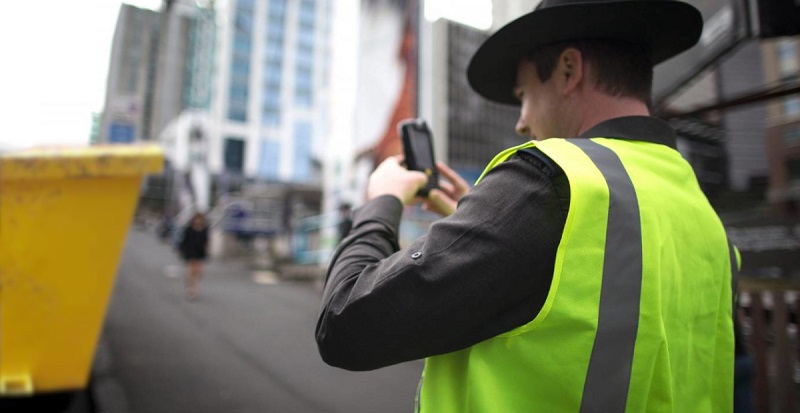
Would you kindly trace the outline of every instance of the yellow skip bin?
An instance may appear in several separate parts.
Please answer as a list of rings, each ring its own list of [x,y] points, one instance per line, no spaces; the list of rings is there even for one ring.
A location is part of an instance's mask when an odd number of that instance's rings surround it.
[[[77,390],[86,387],[97,341],[103,322],[118,263],[144,174],[161,172],[164,154],[156,146],[94,146],[77,148],[40,148],[0,154],[0,396],[22,396],[45,392]]]

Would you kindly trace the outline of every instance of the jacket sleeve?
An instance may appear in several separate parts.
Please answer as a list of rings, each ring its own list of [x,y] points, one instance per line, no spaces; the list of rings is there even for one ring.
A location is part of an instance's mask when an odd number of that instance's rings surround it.
[[[402,250],[398,248],[397,231],[402,211],[400,200],[390,196],[376,198],[355,212],[353,230],[340,244],[329,267],[321,311],[316,330],[316,337],[321,357],[329,364],[351,370],[367,370],[461,349],[529,322],[543,305],[551,282],[556,250],[563,230],[567,207],[554,186],[550,174],[528,161],[514,157],[495,168],[461,200],[455,213],[434,223],[427,234]]]

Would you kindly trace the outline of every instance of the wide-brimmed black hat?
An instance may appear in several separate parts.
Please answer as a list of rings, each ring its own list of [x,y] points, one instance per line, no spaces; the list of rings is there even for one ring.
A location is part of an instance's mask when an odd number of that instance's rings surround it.
[[[501,103],[519,104],[513,95],[518,63],[525,54],[539,47],[564,41],[586,39],[616,39],[645,45],[651,53],[652,64],[655,65],[676,55],[696,44],[702,32],[703,20],[699,11],[688,3],[672,0],[543,0],[533,11],[507,24],[485,41],[473,56],[468,66],[467,77],[472,88],[487,99]]]

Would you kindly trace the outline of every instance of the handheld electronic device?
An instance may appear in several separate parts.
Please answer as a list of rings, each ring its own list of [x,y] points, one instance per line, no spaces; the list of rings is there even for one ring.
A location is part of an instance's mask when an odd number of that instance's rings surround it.
[[[428,176],[428,181],[424,187],[420,189],[419,196],[427,196],[430,190],[438,187],[438,173],[435,162],[432,139],[432,135],[425,121],[421,119],[408,119],[410,120],[401,121],[398,126],[402,139],[405,161],[407,169],[420,171],[424,173]]]

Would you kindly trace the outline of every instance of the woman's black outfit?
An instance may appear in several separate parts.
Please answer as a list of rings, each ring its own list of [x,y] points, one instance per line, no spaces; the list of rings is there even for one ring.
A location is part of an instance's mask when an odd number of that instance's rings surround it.
[[[191,225],[188,225],[183,232],[182,238],[179,244],[179,251],[183,259],[187,261],[194,260],[205,260],[207,256],[208,228],[205,228],[198,230],[194,229]]]

